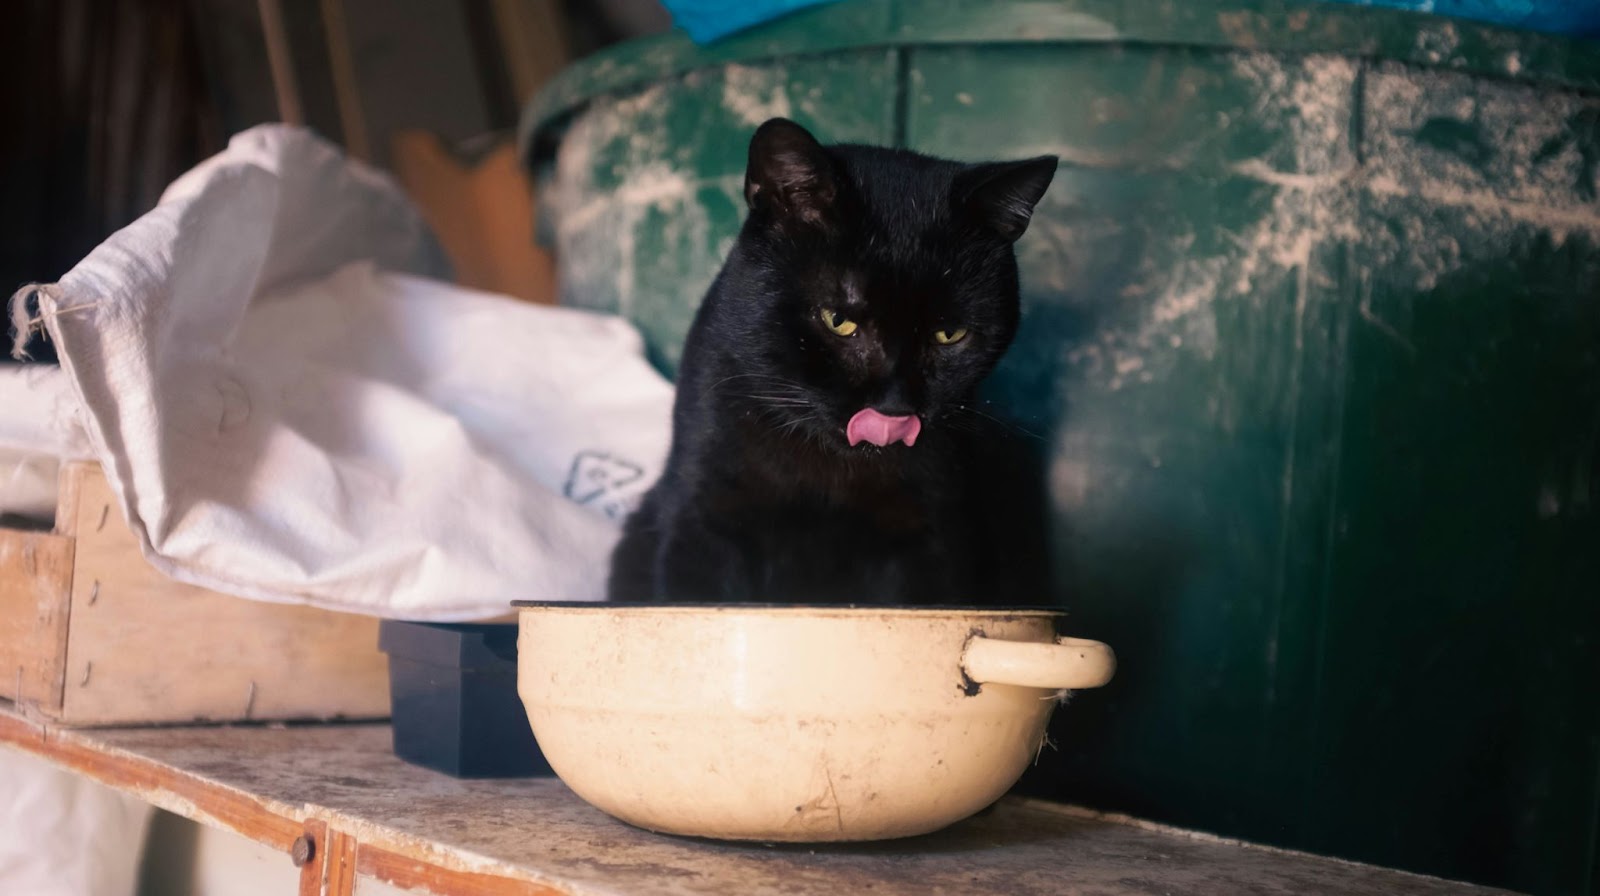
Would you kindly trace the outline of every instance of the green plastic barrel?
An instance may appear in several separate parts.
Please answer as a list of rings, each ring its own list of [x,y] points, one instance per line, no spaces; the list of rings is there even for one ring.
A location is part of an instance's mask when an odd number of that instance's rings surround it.
[[[1600,53],[1590,44],[1378,9],[1233,0],[992,0],[988,2],[854,0],[813,10],[704,49],[672,36],[623,45],[570,68],[530,105],[523,143],[541,189],[541,234],[556,248],[563,301],[628,315],[670,374],[694,309],[738,230],[747,137],[767,116],[791,116],[828,141],[869,141],[970,160],[1059,154],[1062,168],[1020,246],[1025,310],[1021,338],[993,382],[993,398],[1036,435],[1046,455],[1061,590],[1036,600],[1070,607],[1073,632],[1112,642],[1122,659],[1116,683],[1076,698],[1024,788],[1035,794],[1315,852],[1540,892],[1593,892],[1600,874],[1600,493]]]

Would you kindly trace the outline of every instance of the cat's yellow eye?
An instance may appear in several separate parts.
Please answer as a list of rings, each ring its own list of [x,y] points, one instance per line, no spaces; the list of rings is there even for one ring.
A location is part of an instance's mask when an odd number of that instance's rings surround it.
[[[857,323],[841,316],[831,309],[824,308],[821,312],[821,319],[832,332],[840,336],[847,337],[852,336],[858,329]]]
[[[939,330],[934,333],[934,339],[937,344],[942,345],[951,345],[960,342],[967,336],[968,332],[964,327],[951,330]]]

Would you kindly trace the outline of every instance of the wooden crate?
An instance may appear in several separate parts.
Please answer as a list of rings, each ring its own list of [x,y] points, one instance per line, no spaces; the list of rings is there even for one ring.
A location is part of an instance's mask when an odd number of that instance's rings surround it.
[[[14,700],[24,713],[67,725],[96,725],[387,717],[389,710],[387,667],[378,646],[376,618],[246,600],[173,581],[146,563],[98,465],[64,464],[54,531],[39,532],[0,528],[0,696]]]

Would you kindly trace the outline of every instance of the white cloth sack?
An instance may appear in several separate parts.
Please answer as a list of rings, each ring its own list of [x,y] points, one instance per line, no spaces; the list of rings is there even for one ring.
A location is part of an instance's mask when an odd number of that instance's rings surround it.
[[[59,383],[39,374],[34,390],[71,388],[82,420],[58,420],[37,438],[71,455],[76,425],[99,460],[149,561],[168,576],[241,596],[407,619],[460,620],[503,615],[512,599],[600,600],[621,518],[659,473],[669,438],[671,387],[644,361],[640,336],[622,319],[574,310],[540,307],[427,279],[445,273],[443,258],[417,213],[390,181],[303,130],[268,125],[235,136],[228,149],[175,181],[155,209],[109,239],[59,281],[38,291],[40,317],[62,361]]]
[[[94,455],[82,423],[81,406],[64,371],[49,365],[0,366],[0,515],[15,515],[46,524],[54,522],[59,464],[61,460],[92,459]]]
[[[153,808],[142,800],[60,768],[37,756],[10,748],[0,747],[0,831],[0,892],[24,896],[133,896],[137,892],[139,859]]]

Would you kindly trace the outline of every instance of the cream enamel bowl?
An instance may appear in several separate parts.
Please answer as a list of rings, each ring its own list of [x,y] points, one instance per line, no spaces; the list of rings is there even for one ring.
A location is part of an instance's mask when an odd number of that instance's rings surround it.
[[[557,775],[586,802],[633,825],[659,832],[737,840],[814,842],[883,839],[931,832],[974,814],[1002,796],[1035,757],[1058,690],[1097,687],[1109,681],[1115,665],[1112,650],[1100,642],[1056,638],[1057,611],[923,608],[579,604],[520,602],[518,688],[539,745]]]

